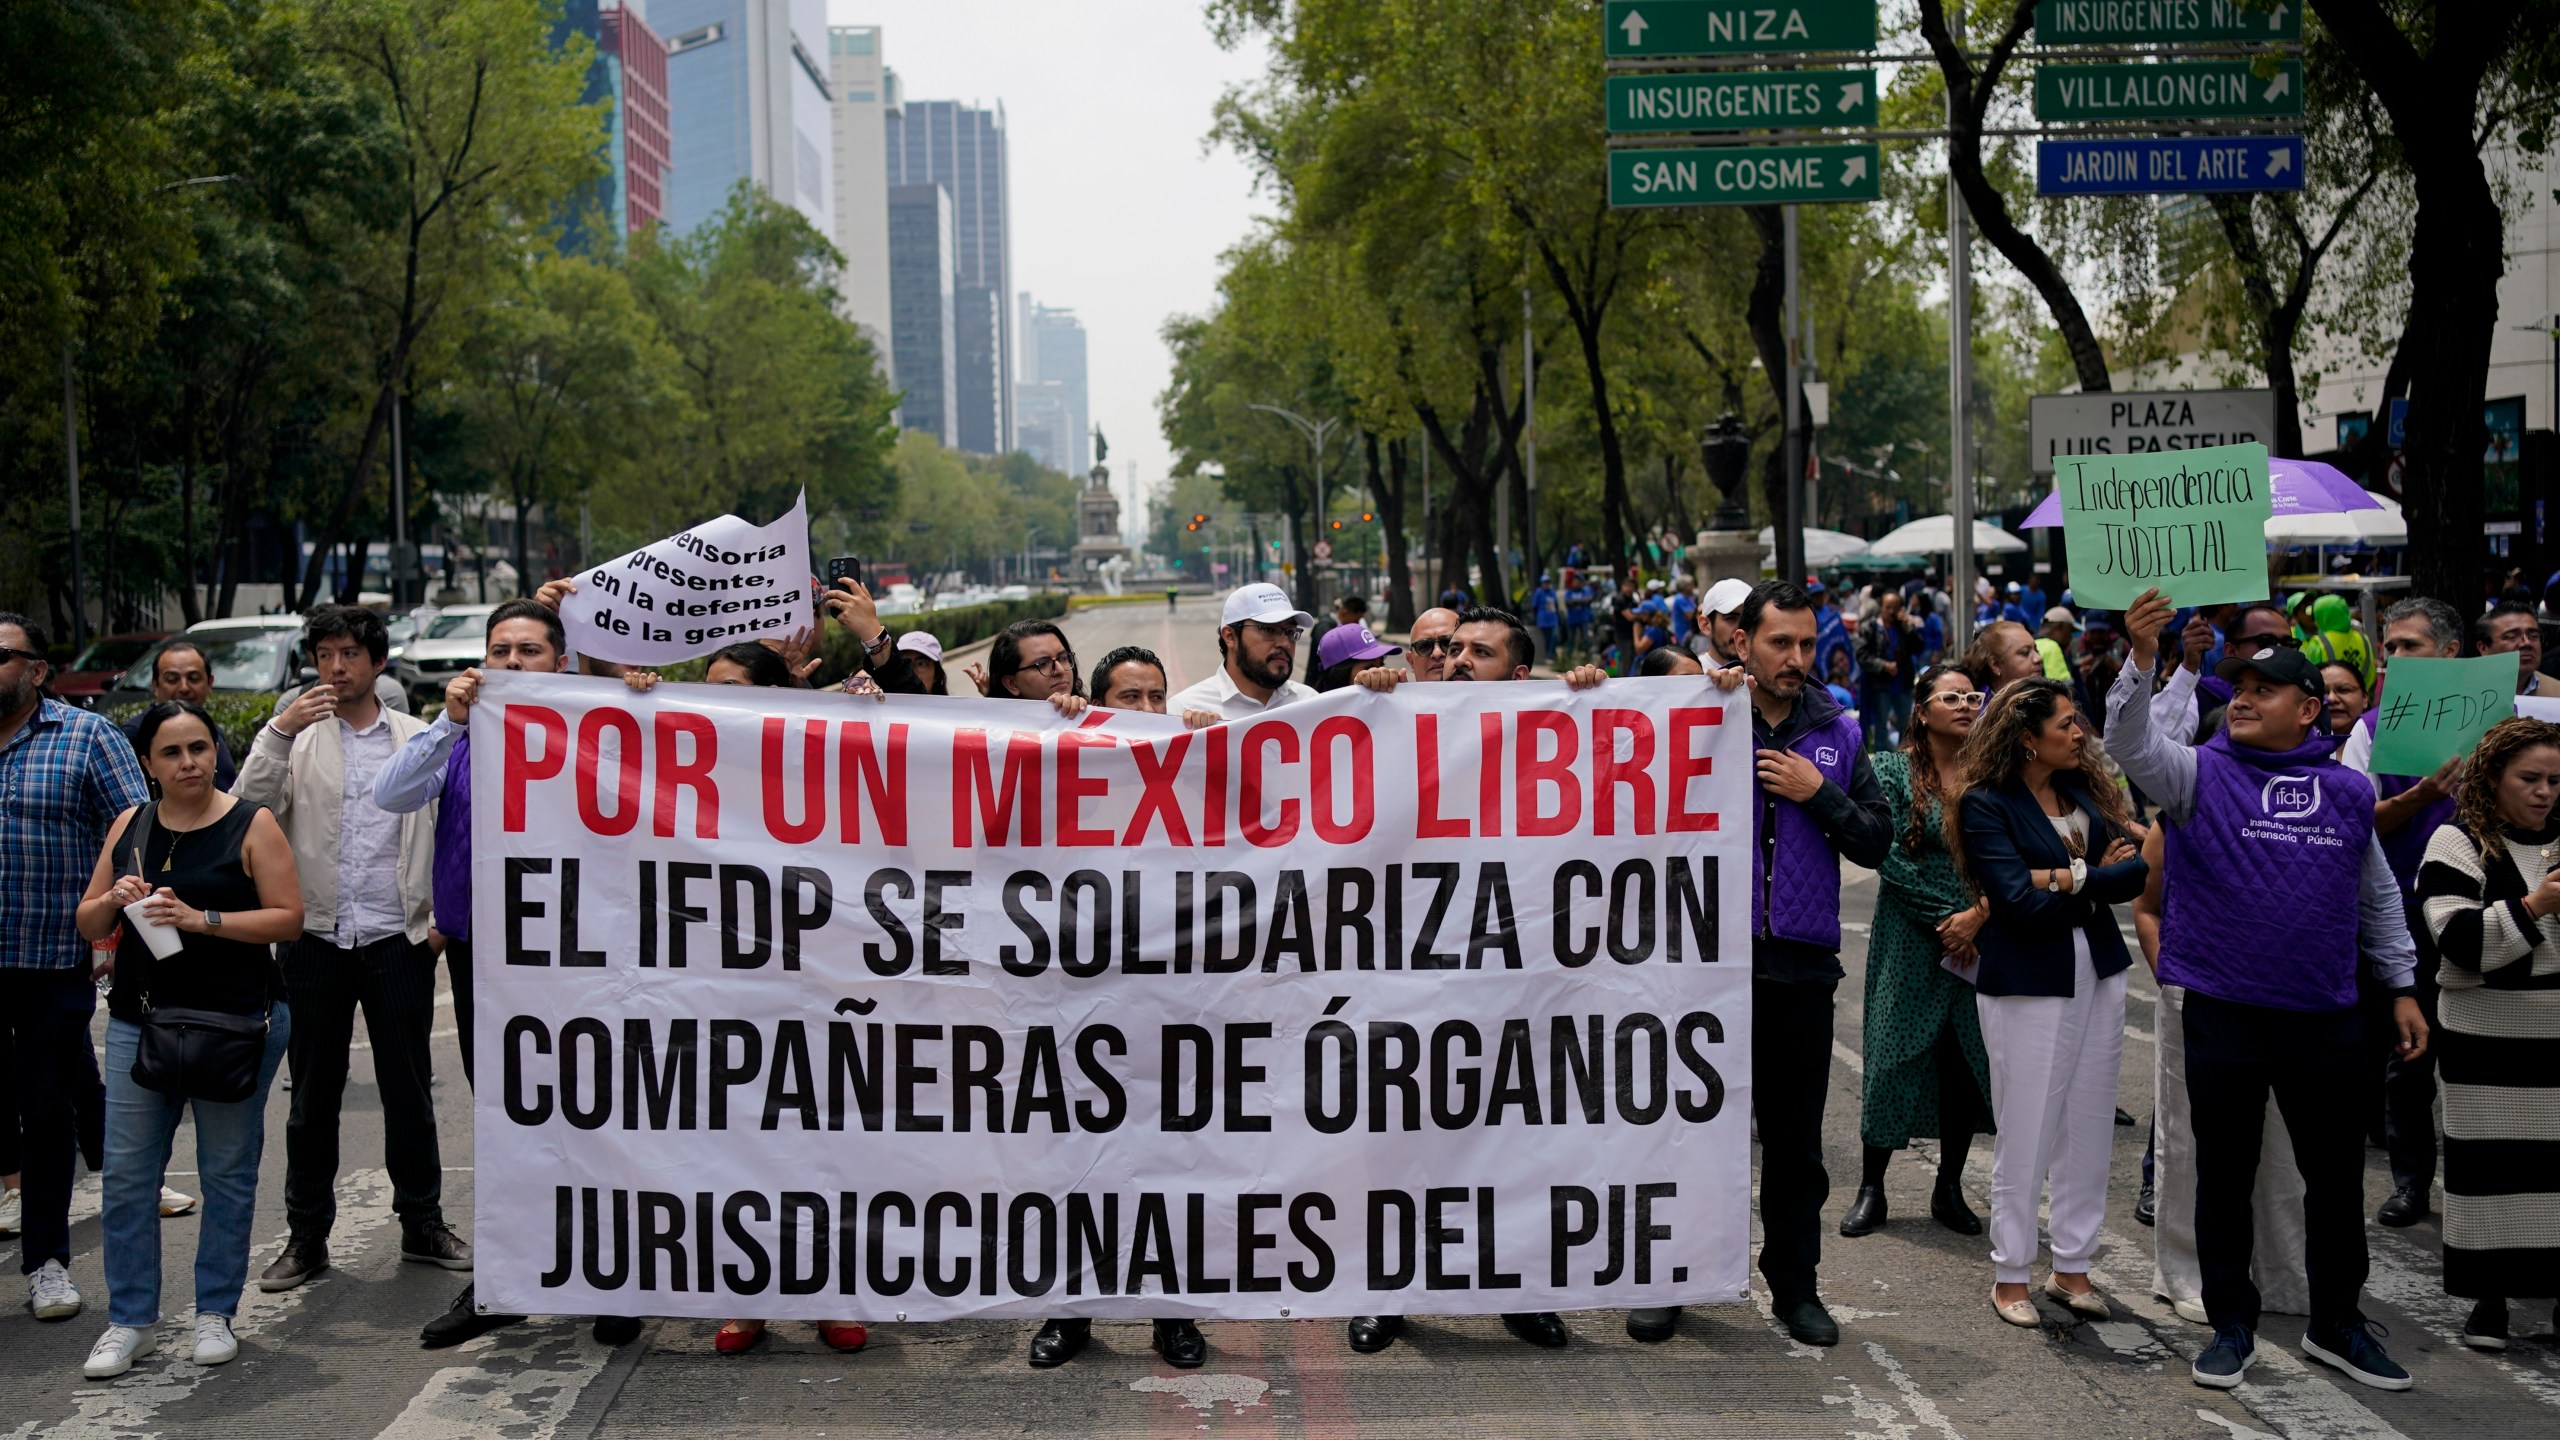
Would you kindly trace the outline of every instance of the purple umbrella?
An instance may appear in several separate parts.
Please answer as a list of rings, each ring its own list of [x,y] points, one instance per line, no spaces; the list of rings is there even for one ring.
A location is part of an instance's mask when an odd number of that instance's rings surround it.
[[[2305,460],[2277,458],[2269,460],[2272,517],[2382,509],[2380,502],[2342,472],[2326,464]],[[2047,497],[2018,528],[2058,528],[2064,523],[2058,492]]]

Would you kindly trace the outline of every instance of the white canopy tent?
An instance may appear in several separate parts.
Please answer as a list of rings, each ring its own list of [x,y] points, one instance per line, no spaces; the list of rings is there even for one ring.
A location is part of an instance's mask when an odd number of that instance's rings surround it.
[[[1833,565],[1869,552],[1869,544],[1861,538],[1841,532],[1808,526],[1804,532],[1805,559],[1808,567],[1817,568]],[[1763,527],[1756,538],[1763,547],[1773,547],[1763,560],[1764,566],[1774,566],[1774,527]]]
[[[1881,557],[1924,557],[1951,554],[1954,548],[1954,517],[1942,514],[1911,521],[1871,543],[1868,554]],[[1993,525],[1977,520],[1972,524],[1973,548],[1976,554],[2025,552],[2030,548],[2025,541]]]

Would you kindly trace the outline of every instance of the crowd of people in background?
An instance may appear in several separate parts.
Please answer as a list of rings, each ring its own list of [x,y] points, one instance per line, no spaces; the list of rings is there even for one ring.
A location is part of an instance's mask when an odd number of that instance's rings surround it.
[[[2090,1273],[2106,1214],[2133,948],[2160,982],[2159,1049],[2139,1221],[2156,1227],[2154,1290],[2211,1333],[2190,1368],[2199,1385],[2240,1384],[2266,1308],[2308,1312],[2304,1352],[2368,1386],[2410,1386],[2365,1314],[2364,1142],[2387,1148],[2393,1190],[2374,1218],[2401,1227],[2431,1214],[2441,1164],[2445,1289],[2475,1303],[2460,1338],[2482,1350],[2507,1345],[2509,1299],[2560,1293],[2560,727],[2520,717],[2427,776],[2372,774],[2376,701],[2399,658],[2514,653],[2519,694],[2560,694],[2543,671],[2540,597],[2510,594],[2468,616],[2438,597],[2399,599],[2369,637],[2336,594],[2182,611],[2149,594],[2120,615],[2088,611],[2031,579],[1975,586],[1971,643],[1953,652],[1952,597],[1927,573],[1899,583],[1590,580],[1570,568],[1532,587],[1519,613],[1449,593],[1394,642],[1346,595],[1320,623],[1276,584],[1247,584],[1222,597],[1214,673],[1174,694],[1160,656],[1125,646],[1086,670],[1054,621],[1014,623],[962,675],[980,697],[1163,713],[1196,727],[1239,720],[1342,688],[1528,679],[1544,663],[1575,690],[1662,676],[1748,693],[1755,739],[1750,954],[1761,1271],[1778,1324],[1805,1345],[1839,1341],[1819,1287],[1844,866],[1875,870],[1880,888],[1865,963],[1860,1178],[1836,1233],[1857,1240],[1889,1226],[1884,1180],[1894,1152],[1935,1142],[1934,1223],[1987,1241],[1988,1304],[2003,1321],[2040,1326],[2037,1294],[2075,1318],[2111,1314]],[[467,1273],[473,1251],[444,1216],[429,1044],[439,963],[449,979],[466,1084],[473,1080],[469,716],[489,670],[567,670],[558,581],[489,615],[483,664],[455,679],[427,721],[381,703],[388,635],[371,610],[328,606],[302,632],[318,679],[246,737],[226,737],[208,711],[205,656],[180,638],[150,657],[155,701],[123,728],[45,695],[47,636],[27,617],[0,613],[0,978],[10,1123],[0,1129],[0,1175],[37,1318],[77,1316],[67,1220],[77,1157],[103,1170],[107,1320],[85,1374],[117,1376],[157,1346],[165,1171],[178,1125],[192,1114],[201,1186],[193,1359],[222,1364],[250,1264],[268,1088],[286,1073],[285,1238],[255,1283],[282,1291],[328,1269],[354,1017],[365,1017],[403,1259]],[[820,596],[858,658],[836,688],[852,697],[965,693],[929,632],[894,633],[855,580]],[[700,677],[709,685],[809,686],[822,660],[807,632],[718,651]],[[435,1348],[523,1319],[482,1311],[469,1287],[420,1333]],[[1063,1365],[1091,1343],[1090,1321],[1062,1316],[1037,1329],[1029,1363]],[[1175,1367],[1202,1365],[1209,1340],[1191,1320],[1159,1320],[1152,1344]],[[1991,1144],[1988,1221],[1965,1197],[1965,1162],[1985,1133]],[[1396,1343],[1403,1317],[1356,1316],[1345,1339],[1364,1354]],[[1569,1343],[1557,1315],[1502,1317],[1529,1344]],[[748,1316],[715,1332],[721,1354],[754,1349],[768,1326]],[[1637,1340],[1673,1334],[1677,1309],[1629,1314]],[[817,1327],[834,1349],[859,1350],[866,1330],[851,1317]],[[109,1016],[102,1078],[89,1028],[103,977]],[[640,1320],[595,1317],[598,1343],[629,1342]],[[2311,797],[2279,814],[2265,799],[2283,784]],[[164,1032],[187,1023],[213,1039],[186,1050]]]

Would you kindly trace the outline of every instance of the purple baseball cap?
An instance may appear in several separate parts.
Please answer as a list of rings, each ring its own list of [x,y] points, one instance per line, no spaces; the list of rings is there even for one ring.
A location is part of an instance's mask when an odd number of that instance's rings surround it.
[[[1337,625],[1327,631],[1317,645],[1319,669],[1327,669],[1347,661],[1387,658],[1398,653],[1398,647],[1378,640],[1364,625]]]

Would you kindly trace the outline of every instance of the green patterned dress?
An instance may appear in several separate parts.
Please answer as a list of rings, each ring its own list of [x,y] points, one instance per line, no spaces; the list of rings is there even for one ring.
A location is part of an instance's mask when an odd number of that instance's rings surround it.
[[[1865,976],[1864,1078],[1861,1129],[1864,1144],[1885,1149],[1904,1149],[1914,1137],[1941,1138],[1938,1045],[1957,1044],[1977,1087],[1976,1123],[1981,1133],[1991,1131],[1988,1071],[1972,987],[1941,968],[1936,924],[1974,901],[1945,842],[1939,801],[1930,801],[1916,852],[1910,842],[1911,774],[1909,756],[1893,750],[1874,755],[1872,765],[1894,823],[1896,842],[1879,869],[1879,894],[1870,935]]]

